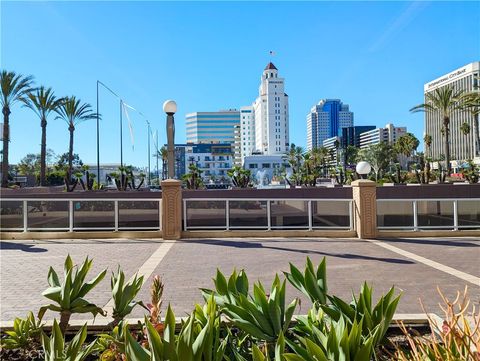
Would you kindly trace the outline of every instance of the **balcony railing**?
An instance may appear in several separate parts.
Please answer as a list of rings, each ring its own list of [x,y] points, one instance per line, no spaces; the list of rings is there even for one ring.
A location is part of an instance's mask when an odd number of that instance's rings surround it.
[[[1,226],[0,231],[71,231],[100,231],[147,230],[161,230],[161,199],[129,198],[103,199],[99,198],[63,199],[48,198],[16,199],[4,198],[0,203]]]
[[[377,199],[377,226],[379,230],[411,230],[413,231],[435,229],[459,230],[480,229],[480,199],[471,198],[457,199],[441,198],[433,199],[430,198],[426,199]]]
[[[338,230],[353,230],[353,201],[349,199],[255,199],[233,198],[229,199],[209,198],[189,198],[183,200],[183,230],[233,230],[238,229],[249,230],[277,230],[286,229],[309,230],[321,229]]]

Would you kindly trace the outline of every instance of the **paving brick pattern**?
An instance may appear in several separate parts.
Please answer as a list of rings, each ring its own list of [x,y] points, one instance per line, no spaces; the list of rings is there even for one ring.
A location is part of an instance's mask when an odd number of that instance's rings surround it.
[[[84,240],[72,240],[70,241],[29,242],[1,242],[0,261],[0,269],[1,273],[0,288],[1,320],[10,320],[17,316],[24,317],[29,310],[37,312],[39,307],[49,302],[41,294],[48,286],[47,277],[49,266],[52,265],[59,275],[59,277],[63,277],[63,263],[68,253],[76,264],[83,261],[87,255],[94,259],[88,280],[94,277],[106,267],[110,270],[100,285],[92,290],[87,299],[92,302],[102,306],[107,303],[110,298],[110,277],[111,271],[116,270],[119,262],[128,278],[136,271],[159,245],[158,241],[146,241],[98,240],[94,241]],[[46,319],[51,319],[55,314],[47,310]],[[92,318],[86,314],[84,315],[75,315],[75,318]]]
[[[463,238],[445,238],[427,239],[417,238],[395,239],[390,239],[384,240],[389,244],[424,257],[478,277],[480,277],[480,239],[472,237],[465,237]]]
[[[376,296],[387,291],[394,284],[403,294],[398,313],[422,313],[419,297],[429,311],[439,312],[436,286],[440,285],[447,295],[453,295],[456,290],[463,289],[465,282],[455,277],[411,260],[370,243],[353,239],[304,239],[215,239],[178,241],[153,273],[162,275],[165,283],[165,303],[171,302],[177,313],[189,312],[195,302],[203,302],[198,287],[213,287],[212,279],[218,266],[224,273],[230,273],[234,267],[246,270],[251,281],[259,279],[266,285],[270,284],[275,274],[289,269],[289,261],[302,267],[308,255],[316,264],[325,256],[327,260],[327,269],[329,288],[331,292],[341,297],[350,298],[353,291],[357,292],[365,280],[373,285]],[[295,289],[289,286],[286,293],[292,297],[300,297],[305,308],[309,307],[309,302]],[[473,298],[480,294],[480,287],[469,285]],[[479,257],[470,252],[469,259],[471,264],[477,262]]]
[[[422,313],[418,299],[422,299],[426,309],[432,312],[439,312],[436,286],[438,285],[450,296],[464,287],[466,282],[446,273],[409,259],[371,243],[354,239],[273,238],[269,239],[262,238],[254,239],[239,238],[235,239],[206,239],[177,241],[156,268],[143,287],[139,298],[147,302],[151,278],[156,274],[161,275],[165,284],[164,307],[170,302],[177,316],[182,316],[191,311],[195,302],[202,302],[200,287],[213,287],[212,279],[217,267],[229,275],[234,267],[246,270],[252,284],[258,278],[268,287],[276,273],[288,270],[289,261],[302,268],[307,255],[317,264],[325,255],[327,259],[327,271],[330,291],[341,297],[350,298],[352,290],[357,293],[364,280],[373,284],[376,296],[387,291],[394,284],[403,295],[398,309],[399,313]],[[45,301],[40,294],[47,286],[46,278],[49,265],[61,270],[64,259],[69,252],[78,263],[87,255],[94,258],[92,275],[107,267],[112,271],[120,262],[128,277],[134,274],[140,267],[161,245],[162,241],[148,240],[133,241],[117,240],[73,240],[69,241],[31,242],[23,241],[1,242],[0,263],[1,320],[5,321],[17,316],[24,316],[28,310],[37,310]],[[398,247],[479,277],[480,240],[471,238],[453,239],[430,239],[386,241]],[[110,300],[109,276],[91,293],[90,300],[103,306]],[[286,294],[291,298],[299,296],[302,300],[302,308],[296,313],[303,313],[310,303],[289,285]],[[480,296],[480,285],[469,284],[470,293],[476,302]],[[140,307],[133,311],[132,317],[139,317],[144,313]],[[75,315],[76,319],[89,318],[89,315]],[[49,312],[47,318],[55,316]]]

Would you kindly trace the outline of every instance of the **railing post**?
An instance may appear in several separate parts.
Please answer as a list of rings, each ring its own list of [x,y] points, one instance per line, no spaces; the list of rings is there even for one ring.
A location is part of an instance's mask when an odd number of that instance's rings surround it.
[[[312,216],[313,218],[312,211],[312,201],[310,200],[308,200],[308,223],[309,231],[312,231],[313,227],[313,221]]]
[[[162,228],[162,203],[161,198],[158,202],[159,219],[159,229],[161,232]]]
[[[73,232],[74,214],[73,205],[73,201],[71,200],[69,200],[69,232]]]
[[[457,231],[458,231],[458,200],[454,200],[453,206],[454,216],[454,230]]]
[[[162,233],[163,239],[168,240],[173,240],[181,238],[182,222],[182,204],[181,181],[172,179],[168,179],[161,182],[162,191],[162,224],[163,228]]]
[[[226,203],[226,230],[228,231],[230,227],[230,223],[229,210],[229,201],[227,198]]]
[[[28,228],[28,213],[27,202],[25,199],[23,202],[22,212],[23,214],[23,232],[27,232]]]
[[[187,231],[187,200],[184,199],[183,202],[183,230]]]
[[[269,200],[267,200],[267,228],[270,232],[271,228],[271,201]]]
[[[414,200],[413,203],[413,217],[414,227],[414,231],[418,231],[418,205],[416,200]]]
[[[362,179],[352,182],[352,188],[353,200],[355,208],[354,215],[355,213],[355,226],[358,238],[364,239],[369,238],[376,238],[377,234],[377,224],[376,220],[377,216],[376,203],[376,183],[369,180]]]
[[[119,227],[119,213],[118,200],[115,200],[114,203],[114,228],[115,232],[117,232]]]
[[[353,205],[354,203],[352,199],[350,202],[349,200],[349,229],[351,232],[354,228],[354,220],[353,209]]]

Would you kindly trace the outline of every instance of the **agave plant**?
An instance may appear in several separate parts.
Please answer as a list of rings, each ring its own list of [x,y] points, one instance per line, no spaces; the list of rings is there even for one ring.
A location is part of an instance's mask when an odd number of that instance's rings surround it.
[[[394,315],[401,295],[394,298],[395,288],[391,288],[388,293],[380,297],[379,301],[374,306],[372,301],[373,289],[365,282],[362,287],[358,297],[353,296],[353,301],[349,304],[335,296],[328,296],[329,300],[331,304],[321,306],[324,312],[335,321],[339,321],[344,316],[348,321],[349,325],[356,323],[362,325],[362,334],[365,336],[369,335],[373,330],[378,328],[374,341],[375,346],[382,342]]]
[[[83,325],[79,331],[67,345],[66,345],[64,337],[59,325],[55,319],[54,321],[50,338],[42,331],[41,335],[43,348],[45,353],[44,360],[47,361],[83,361],[95,350],[96,344],[96,340],[85,346],[84,345],[87,335],[87,324]]]
[[[48,282],[50,287],[41,294],[55,303],[42,306],[38,313],[38,318],[42,319],[44,314],[48,310],[60,312],[60,321],[59,326],[62,332],[65,333],[72,313],[91,313],[95,316],[100,313],[105,316],[105,312],[101,308],[94,304],[87,301],[84,297],[105,277],[106,269],[89,282],[84,281],[92,265],[93,261],[86,258],[81,267],[75,266],[69,254],[64,262],[64,277],[63,282],[60,282],[58,275],[51,266],[48,273]]]
[[[125,355],[125,343],[124,341],[125,337],[124,333],[126,329],[128,333],[129,332],[124,323],[120,321],[117,326],[114,327],[110,333],[103,333],[98,335],[97,342],[97,346],[96,350],[100,355],[99,361],[110,361],[121,360],[121,355]]]
[[[9,331],[5,331],[5,337],[0,339],[0,344],[2,348],[11,349],[29,349],[32,345],[39,335],[41,327],[40,324],[40,320],[35,320],[35,315],[30,311],[25,319],[19,318],[15,318],[13,326],[13,330]]]
[[[263,345],[260,347],[255,344],[252,346],[251,357],[253,361],[271,361],[269,346],[267,345]],[[285,361],[285,355],[284,353],[285,349],[285,339],[282,332],[279,337],[275,346],[274,353],[275,351],[273,361]]]
[[[290,283],[309,298],[313,303],[326,304],[327,302],[327,289],[326,266],[326,258],[324,257],[316,269],[309,257],[307,257],[305,269],[303,273],[290,262],[290,273],[284,272],[285,276]]]
[[[128,331],[124,331],[125,339],[125,352],[126,356],[129,361],[171,360],[192,361],[196,360],[213,361],[219,361],[223,360],[225,350],[228,340],[220,337],[220,316],[218,308],[212,296],[204,307],[197,306],[190,316],[182,323],[182,327],[177,337],[175,335],[175,316],[169,305],[166,313],[164,334],[160,335],[148,318],[149,317],[145,317],[145,326],[147,337],[147,348],[142,347],[133,337]]]
[[[125,283],[125,275],[119,266],[116,273],[112,273],[111,282],[112,297],[114,302],[113,313],[112,315],[114,319],[111,326],[115,326],[129,314],[130,314],[135,306],[139,305],[148,310],[148,308],[140,301],[135,300],[135,299],[143,284],[144,277],[136,275],[130,280]]]
[[[240,278],[235,273],[230,278],[229,283],[227,283],[225,278],[218,270],[216,284],[216,297],[220,299],[223,303],[222,311],[229,317],[235,326],[257,339],[273,343],[281,332],[285,332],[288,328],[299,299],[295,299],[287,306],[285,306],[285,291],[286,281],[281,282],[277,274],[271,286],[270,294],[268,296],[261,282],[254,283],[253,296],[248,293],[248,280],[244,274],[241,278],[240,288],[235,281]]]
[[[249,283],[248,278],[246,274],[243,269],[237,273],[235,269],[227,281],[225,277],[219,269],[217,269],[216,276],[213,280],[215,286],[215,290],[205,289],[201,289],[205,300],[206,300],[213,294],[216,302],[219,306],[223,306],[226,303],[235,303],[236,296],[240,294],[247,296],[249,289]]]
[[[349,324],[350,321],[342,315],[338,321],[330,319],[323,323],[323,327],[319,327],[312,325],[309,333],[303,336],[297,336],[297,343],[287,339],[286,342],[295,353],[285,353],[283,356],[285,360],[292,361],[328,361],[333,360],[356,361],[370,361],[374,351],[375,339],[379,331],[379,328],[372,329],[368,335],[362,335],[363,320],[358,321],[354,319],[353,323]]]

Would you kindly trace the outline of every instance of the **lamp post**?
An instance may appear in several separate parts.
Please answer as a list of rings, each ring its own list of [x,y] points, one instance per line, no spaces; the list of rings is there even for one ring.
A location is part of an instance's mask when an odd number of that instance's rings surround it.
[[[369,174],[371,170],[371,166],[368,162],[364,161],[360,161],[356,166],[356,172],[360,175],[361,179],[366,179],[367,175]]]
[[[174,115],[177,109],[176,102],[172,100],[168,100],[164,102],[163,107],[164,112],[167,114],[166,131],[167,129],[167,148],[168,156],[167,160],[168,168],[168,179],[174,179],[175,174],[174,172],[175,168],[174,161],[175,163],[174,154],[174,140],[175,130],[174,119]]]

